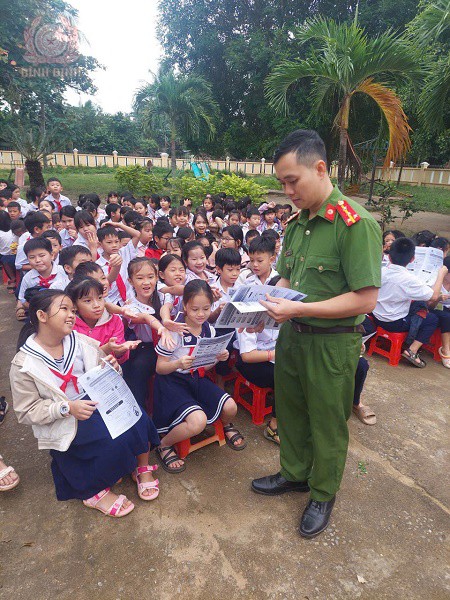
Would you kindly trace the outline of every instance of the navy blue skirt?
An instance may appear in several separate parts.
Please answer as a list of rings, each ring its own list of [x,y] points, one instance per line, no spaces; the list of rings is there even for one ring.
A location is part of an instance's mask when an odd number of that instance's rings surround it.
[[[159,434],[165,434],[178,425],[193,411],[201,410],[207,415],[207,423],[211,424],[218,419],[225,403],[231,397],[207,377],[200,377],[197,371],[192,374],[186,374],[175,372],[168,375],[156,375],[155,379],[154,392],[153,420]]]
[[[51,468],[58,500],[81,499],[88,499],[104,489],[112,486],[122,477],[132,472],[137,466],[136,456],[146,452],[160,443],[159,436],[154,424],[147,414],[143,413],[138,422],[130,429],[115,439],[112,439],[99,412],[95,411],[89,419],[82,421],[78,421],[78,427],[76,435],[67,451],[63,452],[54,450],[49,451],[52,458]]]

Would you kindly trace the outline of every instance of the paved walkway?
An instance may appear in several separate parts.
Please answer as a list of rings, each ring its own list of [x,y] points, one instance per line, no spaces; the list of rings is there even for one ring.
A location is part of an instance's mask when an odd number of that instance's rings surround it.
[[[94,598],[130,600],[141,598],[171,600],[176,596],[193,600],[222,599],[397,600],[443,600],[450,595],[448,573],[449,555],[445,540],[449,533],[450,493],[448,474],[448,405],[450,373],[430,358],[427,369],[420,371],[405,363],[394,369],[382,358],[372,358],[364,399],[376,412],[379,424],[368,428],[352,417],[350,424],[351,444],[343,483],[328,531],[309,542],[299,537],[296,528],[307,497],[297,494],[273,498],[257,496],[250,491],[250,479],[278,470],[278,448],[263,438],[262,428],[253,426],[247,413],[240,408],[237,423],[248,439],[248,448],[242,454],[213,444],[189,457],[187,470],[178,476],[159,471],[162,491],[158,500],[147,504],[139,500],[129,477],[117,488],[136,502],[136,511],[122,520],[112,520],[83,507],[80,501],[60,502],[55,499],[47,452],[39,452],[29,426],[19,426],[12,411],[0,430],[0,451],[17,469],[23,481],[14,492],[0,494],[0,598],[19,600],[90,600]],[[19,328],[14,319],[13,304],[2,286],[0,293],[1,393],[10,398],[8,371]]]

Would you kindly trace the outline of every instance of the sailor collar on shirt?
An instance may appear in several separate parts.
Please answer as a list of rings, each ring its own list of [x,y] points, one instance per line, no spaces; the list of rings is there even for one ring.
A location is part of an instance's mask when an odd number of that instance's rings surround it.
[[[79,341],[76,332],[72,331],[70,335],[65,336],[63,340],[63,356],[64,360],[62,365],[58,362],[35,341],[36,334],[34,334],[29,337],[21,348],[23,352],[33,357],[41,359],[50,369],[54,369],[60,372],[64,375],[72,368],[75,358],[77,354]]]
[[[141,302],[135,297],[134,297],[129,305],[125,305],[125,307],[129,307],[132,308],[136,307],[139,311],[144,313],[155,314],[155,312],[154,308],[150,305],[145,304]],[[158,293],[155,289],[154,293]]]
[[[181,342],[182,347],[195,347],[197,344],[199,339],[206,337],[211,337],[211,330],[208,323],[206,321],[202,326],[200,334],[197,336],[189,332],[185,332],[180,334]],[[183,315],[180,312],[179,315]],[[184,320],[184,314],[183,317]]]

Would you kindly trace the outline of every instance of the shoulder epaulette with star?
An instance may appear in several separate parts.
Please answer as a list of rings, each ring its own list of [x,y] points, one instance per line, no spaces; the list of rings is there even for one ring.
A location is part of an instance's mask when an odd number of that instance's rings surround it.
[[[299,210],[288,218],[286,222],[286,225],[298,218],[301,212],[301,210]]]
[[[344,221],[345,225],[349,227],[353,225],[358,222],[361,218],[359,215],[347,201],[342,199],[337,202],[336,210]]]

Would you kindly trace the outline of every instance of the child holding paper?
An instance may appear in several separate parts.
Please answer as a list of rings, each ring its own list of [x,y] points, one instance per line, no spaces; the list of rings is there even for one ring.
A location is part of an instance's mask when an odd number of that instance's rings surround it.
[[[78,378],[86,372],[100,364],[102,356],[98,342],[74,331],[75,308],[69,297],[60,290],[43,290],[34,294],[30,301],[29,316],[31,325],[24,328],[19,337],[19,350],[12,362],[10,378],[14,407],[19,422],[31,425],[40,449],[49,449],[52,457],[52,472],[58,500],[81,499],[85,506],[101,511],[105,515],[117,518],[129,514],[135,506],[124,495],[115,495],[110,489],[119,479],[133,471],[138,475],[152,471],[148,464],[149,444],[158,445],[158,437],[148,416],[144,413],[136,424],[117,438],[113,440],[96,408],[96,403],[80,393]],[[139,496],[145,500],[155,499],[159,492],[157,480],[145,485],[151,495],[144,497],[139,489]],[[120,368],[115,358],[111,354],[105,358],[116,370]]]
[[[223,423],[228,445],[234,450],[244,450],[246,443],[243,437],[230,421],[236,415],[237,407],[233,399],[225,392],[204,376],[205,368],[192,369],[194,351],[199,339],[215,337],[215,330],[208,322],[213,300],[212,290],[207,283],[199,279],[195,279],[186,284],[183,295],[184,314],[180,314],[180,318],[186,325],[187,333],[171,333],[176,345],[171,350],[161,340],[156,347],[157,359],[154,395],[154,408],[153,419],[160,435],[164,437],[160,446],[157,450],[163,468],[170,473],[177,473],[185,470],[185,463],[175,453],[174,444],[201,433],[205,427],[220,418]],[[217,360],[227,360],[228,350],[217,356]]]

